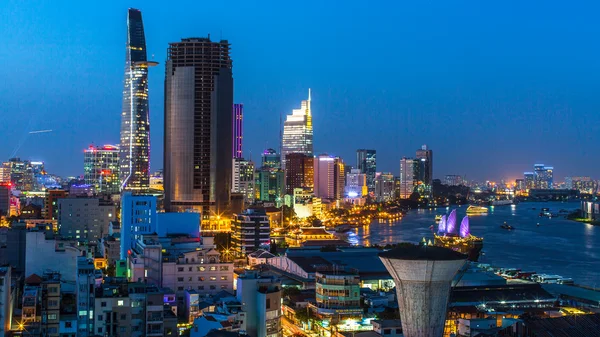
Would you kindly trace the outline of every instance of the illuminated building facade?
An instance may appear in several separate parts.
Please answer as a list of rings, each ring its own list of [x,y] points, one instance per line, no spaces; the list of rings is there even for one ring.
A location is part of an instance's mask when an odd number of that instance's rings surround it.
[[[120,190],[119,170],[120,156],[119,147],[112,145],[105,145],[101,147],[90,146],[88,149],[84,150],[84,182],[88,185],[94,186],[96,192],[106,194],[118,194]]]
[[[593,180],[588,176],[581,176],[577,177],[565,177],[566,189],[570,189],[577,190],[581,193],[590,194],[595,194],[597,190],[597,182]]]
[[[432,198],[433,169],[433,152],[426,146],[428,145],[423,145],[420,149],[416,151],[416,158],[419,162],[418,163],[418,169],[417,178],[418,184],[417,189],[421,196],[426,197],[431,200]]]
[[[418,174],[419,160],[416,159],[403,157],[400,162],[400,199],[408,199],[415,190],[415,188],[418,184]]]
[[[245,160],[242,158],[233,158],[232,183],[232,193],[242,193],[244,196],[244,201],[246,205],[252,204],[255,199],[255,167],[253,162]]]
[[[284,180],[284,171],[279,169],[269,169],[264,167],[258,171],[258,178],[256,183],[256,187],[259,191],[258,196],[259,200],[264,201],[277,201],[284,193],[284,187],[285,189]]]
[[[375,189],[376,162],[376,150],[360,149],[357,152],[357,167],[360,171],[366,175],[367,183],[367,187],[369,192],[373,192]]]
[[[317,315],[322,320],[326,320],[333,324],[337,324],[347,319],[362,319],[363,310],[360,305],[360,278],[358,270],[332,265],[327,266],[318,266],[315,275],[315,283],[316,287],[315,296],[316,303],[309,306]]]
[[[375,197],[376,201],[381,202],[391,201],[394,197],[394,178],[393,174],[389,173],[377,173],[375,181]]]
[[[222,214],[230,205],[233,149],[233,116],[232,112],[233,100],[233,86],[232,63],[230,56],[230,45],[226,39],[215,43],[208,38],[188,38],[169,44],[167,56],[165,84],[165,98],[164,165],[165,209],[169,212],[178,212],[190,209],[202,212],[205,219],[210,215]]]
[[[248,209],[240,214],[236,214],[232,223],[232,230],[231,237],[232,247],[235,255],[239,257],[244,257],[248,254],[262,247],[270,244],[270,221],[264,209]]]
[[[314,159],[312,155],[308,155],[301,153],[289,153],[286,158],[285,183],[286,181],[286,194],[291,195],[293,194],[295,188],[306,188],[312,191],[314,188]]]
[[[533,172],[525,172],[524,175],[524,182],[526,189],[532,189],[536,188],[535,185],[535,176]]]
[[[281,156],[275,150],[270,148],[265,150],[262,155],[262,168],[266,168],[277,169],[281,168]]]
[[[534,167],[535,189],[553,189],[553,167],[547,166],[543,164],[535,164]]]
[[[368,194],[368,189],[366,183],[366,175],[358,169],[353,169],[346,174],[345,196],[349,198],[362,198]]]
[[[242,150],[243,134],[243,104],[234,104],[233,107],[233,150],[232,148],[234,158],[242,158],[243,154]]]
[[[344,172],[345,166],[341,158],[332,156],[326,154],[322,154],[314,158],[314,188],[315,196],[323,199],[338,200],[344,197],[345,176]]]
[[[308,95],[308,99],[301,102],[301,109],[293,109],[292,114],[287,116],[283,128],[282,151],[281,156],[283,168],[287,168],[286,160],[288,155],[294,153],[304,154],[309,156],[313,156],[313,131],[311,105],[311,91],[309,88]]]
[[[459,175],[446,175],[445,178],[445,184],[449,186],[457,186],[462,185],[464,184],[463,179],[463,177]]]
[[[149,188],[150,144],[150,131],[148,101],[148,67],[158,64],[154,62],[149,62],[147,59],[145,38],[141,12],[136,9],[128,9],[126,57],[120,139],[120,174],[121,190],[143,193],[147,192]]]

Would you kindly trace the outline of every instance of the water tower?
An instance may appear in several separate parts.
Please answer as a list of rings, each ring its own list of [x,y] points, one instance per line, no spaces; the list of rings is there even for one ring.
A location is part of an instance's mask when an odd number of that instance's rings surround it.
[[[442,247],[411,244],[380,253],[379,257],[395,281],[404,337],[443,337],[446,313],[452,280],[465,263],[467,255]]]

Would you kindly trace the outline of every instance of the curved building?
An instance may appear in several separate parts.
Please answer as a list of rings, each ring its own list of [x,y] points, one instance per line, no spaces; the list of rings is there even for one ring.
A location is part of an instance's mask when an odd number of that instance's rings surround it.
[[[460,269],[464,266],[467,256],[461,253],[446,248],[423,245],[408,245],[380,253],[379,257],[395,281],[404,337],[443,337],[446,313],[452,280]]]
[[[120,176],[121,190],[139,193],[144,193],[149,190],[150,142],[149,134],[150,130],[148,106],[148,67],[157,63],[147,61],[146,46],[141,11],[130,8],[128,11],[126,57],[120,139]]]

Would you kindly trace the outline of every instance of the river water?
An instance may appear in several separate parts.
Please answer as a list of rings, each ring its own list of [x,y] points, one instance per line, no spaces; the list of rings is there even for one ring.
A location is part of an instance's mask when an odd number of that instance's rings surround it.
[[[558,213],[561,209],[572,210],[579,208],[579,202],[563,203],[559,202],[541,203],[528,202],[510,206],[492,207],[487,215],[470,215],[471,234],[484,238],[483,254],[479,261],[501,267],[519,268],[525,271],[534,271],[538,273],[555,274],[574,279],[576,283],[593,287],[600,287],[600,227],[566,220],[563,214],[559,217],[548,218],[539,216],[541,208],[548,207],[552,213]],[[442,207],[435,210],[411,210],[399,221],[374,220],[370,225],[357,229],[356,237],[351,239],[359,244],[383,244],[405,242],[419,242],[424,237],[433,242],[433,235],[430,227],[434,222],[435,214],[443,214],[450,211]],[[457,208],[457,226],[465,214],[466,206]],[[499,228],[505,222],[517,229],[510,231]]]

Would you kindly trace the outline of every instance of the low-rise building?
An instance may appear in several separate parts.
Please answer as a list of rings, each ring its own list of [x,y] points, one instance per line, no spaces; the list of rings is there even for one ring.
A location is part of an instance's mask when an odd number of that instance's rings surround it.
[[[63,198],[58,200],[58,227],[60,235],[67,238],[90,242],[98,240],[108,234],[109,223],[116,220],[117,216],[116,211],[116,206],[110,201],[97,198]]]
[[[264,209],[258,208],[250,208],[240,214],[234,214],[234,219],[232,223],[232,247],[236,257],[246,257],[246,255],[255,251],[264,246],[268,246],[270,243],[270,221]]]
[[[279,337],[283,337],[283,330],[281,322],[281,302],[282,296],[280,280],[273,277],[262,277],[256,273],[249,272],[238,277],[237,284],[237,299],[242,305],[241,310],[246,314],[246,318],[242,325],[241,330],[243,330],[251,336]]]

